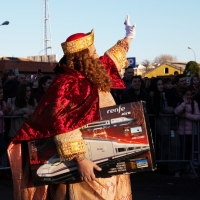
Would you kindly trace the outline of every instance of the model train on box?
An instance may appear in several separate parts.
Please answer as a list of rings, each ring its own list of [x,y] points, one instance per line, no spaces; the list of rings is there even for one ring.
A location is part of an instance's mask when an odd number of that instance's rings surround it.
[[[86,157],[100,166],[104,165],[108,162],[119,162],[125,158],[128,158],[129,156],[138,155],[145,152],[149,151],[149,145],[143,144],[145,145],[139,144],[133,144],[119,143],[116,141],[106,140],[88,139],[84,139],[86,147]],[[48,160],[44,165],[40,166],[38,170],[37,171],[37,175],[42,178],[40,179],[46,182],[53,182],[61,180],[63,181],[66,177],[66,182],[69,177],[74,176],[74,177],[78,175],[78,169],[77,165],[75,161],[70,161],[60,162],[59,157],[56,153],[55,155]],[[148,166],[148,164],[145,165]]]

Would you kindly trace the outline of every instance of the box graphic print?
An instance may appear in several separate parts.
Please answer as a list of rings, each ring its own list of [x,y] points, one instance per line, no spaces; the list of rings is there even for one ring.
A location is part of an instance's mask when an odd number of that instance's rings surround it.
[[[86,125],[81,129],[86,147],[86,157],[94,162],[102,168],[102,171],[95,171],[96,177],[109,177],[113,175],[155,170],[156,167],[155,162],[154,150],[148,118],[145,107],[145,103],[141,101],[102,108],[100,110],[101,120]],[[37,140],[28,142],[31,169],[33,181],[35,185],[40,185],[52,183],[75,182],[80,181],[80,178],[76,163],[75,161],[70,161],[60,162],[59,158],[53,138],[47,138],[49,139]]]

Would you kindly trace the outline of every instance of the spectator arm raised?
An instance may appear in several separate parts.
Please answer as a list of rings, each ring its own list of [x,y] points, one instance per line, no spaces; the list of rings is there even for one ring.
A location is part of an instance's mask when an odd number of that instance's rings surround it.
[[[175,108],[174,113],[177,115],[183,114],[183,113],[185,109],[185,104],[183,101],[180,105]]]

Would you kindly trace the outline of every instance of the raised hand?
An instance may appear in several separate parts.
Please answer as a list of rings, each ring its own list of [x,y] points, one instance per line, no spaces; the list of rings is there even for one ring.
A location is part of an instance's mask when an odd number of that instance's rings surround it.
[[[125,24],[126,36],[126,38],[135,38],[136,32],[136,24],[133,24],[133,26],[130,25],[130,21],[129,16],[127,13],[126,18],[124,24]]]
[[[184,100],[185,104],[192,102],[191,101],[185,94],[183,97],[183,102]]]

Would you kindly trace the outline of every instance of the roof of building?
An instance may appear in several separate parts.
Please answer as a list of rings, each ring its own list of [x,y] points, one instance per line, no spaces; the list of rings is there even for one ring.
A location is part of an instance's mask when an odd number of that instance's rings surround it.
[[[159,68],[164,65],[168,65],[180,71],[184,71],[185,67],[185,65],[188,63],[180,62],[174,62],[166,61],[158,65],[153,69],[150,70],[145,74],[150,73],[155,70]]]
[[[43,62],[38,62],[24,58],[6,57],[0,57],[0,72],[2,72],[5,68],[9,68],[12,69],[18,68],[19,72],[22,73],[37,73],[37,70],[40,69],[41,69],[42,73],[54,73],[53,69],[54,69],[57,63]]]
[[[4,56],[0,57],[0,60],[4,60],[15,61],[33,61],[34,63],[34,61],[26,58],[12,57],[2,57]]]

